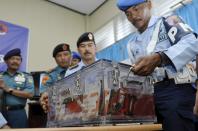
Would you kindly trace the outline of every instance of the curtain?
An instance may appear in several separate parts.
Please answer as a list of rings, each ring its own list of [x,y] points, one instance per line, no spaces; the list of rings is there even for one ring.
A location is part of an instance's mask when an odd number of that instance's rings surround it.
[[[130,39],[132,36],[132,34],[131,34],[126,37],[122,39],[110,46],[98,52],[96,55],[98,59],[106,59],[118,62],[122,61],[128,58],[127,48],[127,44]]]
[[[198,12],[197,14],[198,10],[198,0],[193,0],[192,3],[191,3],[187,5],[182,6],[182,7],[177,10],[176,9],[176,14],[182,17],[186,24],[187,23],[197,34],[198,32]]]

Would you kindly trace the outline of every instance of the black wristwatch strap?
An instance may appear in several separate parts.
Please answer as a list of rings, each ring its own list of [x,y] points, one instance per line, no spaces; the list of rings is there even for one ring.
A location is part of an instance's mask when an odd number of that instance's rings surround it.
[[[166,54],[162,52],[156,52],[160,55],[161,59],[161,66],[172,65],[174,66],[172,62]]]

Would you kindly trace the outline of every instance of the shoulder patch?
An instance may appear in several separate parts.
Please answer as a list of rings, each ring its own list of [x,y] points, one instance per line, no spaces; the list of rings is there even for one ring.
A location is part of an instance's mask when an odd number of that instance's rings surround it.
[[[46,74],[44,74],[40,77],[42,77],[41,80],[42,80],[41,83],[43,84],[47,84],[45,83],[49,80],[49,76]]]

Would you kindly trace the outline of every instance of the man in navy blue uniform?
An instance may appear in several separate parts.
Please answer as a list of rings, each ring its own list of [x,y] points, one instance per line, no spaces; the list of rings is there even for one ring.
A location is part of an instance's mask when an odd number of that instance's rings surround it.
[[[152,16],[151,14],[152,4],[150,0],[118,0],[117,3],[118,8],[123,11],[126,15],[129,21],[137,28],[137,32],[133,36],[129,42],[127,46],[128,51],[132,64],[131,70],[133,71],[135,75],[144,76],[150,76],[153,78],[154,88],[154,97],[157,117],[159,122],[162,123],[163,130],[168,131],[191,131],[195,130],[194,125],[194,119],[193,108],[195,100],[195,90],[192,85],[196,78],[196,74],[192,65],[191,62],[195,57],[198,52],[198,41],[195,36],[193,32],[180,20],[178,16],[171,16],[167,18]]]
[[[65,73],[66,73],[70,65],[71,61],[71,53],[70,46],[68,44],[64,43],[57,45],[54,49],[52,54],[57,64],[57,66],[48,72],[47,73],[44,77],[42,82],[41,87],[40,93],[41,93],[45,92],[48,87],[57,81],[63,79],[65,77]]]
[[[11,127],[12,128],[24,128],[28,127],[27,114],[26,116],[25,107],[27,99],[27,98],[31,98],[33,95],[34,87],[33,80],[32,76],[28,73],[23,72],[19,71],[19,68],[22,61],[22,58],[20,49],[16,48],[16,49],[11,50],[4,55],[4,60],[8,67],[6,71],[0,73],[0,79],[1,77],[0,84],[0,89],[4,90],[3,99],[3,114]]]
[[[41,94],[40,103],[45,112],[46,111],[48,107],[46,104],[46,103],[48,100],[48,95],[46,91],[48,87],[49,87],[57,81],[62,79],[64,78],[66,73],[69,69],[69,68],[71,61],[71,52],[69,44],[63,43],[58,45],[54,48],[52,55],[54,58],[57,64],[57,66],[53,69],[43,76],[40,92]]]

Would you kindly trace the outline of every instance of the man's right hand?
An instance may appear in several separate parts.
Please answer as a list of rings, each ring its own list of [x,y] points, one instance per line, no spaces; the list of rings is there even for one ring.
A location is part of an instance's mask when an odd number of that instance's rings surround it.
[[[44,92],[41,96],[39,101],[41,106],[45,113],[47,113],[49,110],[49,106],[48,97],[48,93]]]
[[[151,74],[152,72],[153,74],[154,69],[161,64],[161,58],[160,54],[156,53],[153,54],[148,56],[146,56],[139,58],[139,59],[134,65],[133,63],[131,70],[132,68],[132,72],[136,75],[143,76],[147,76]]]

